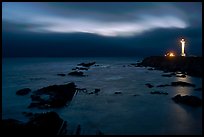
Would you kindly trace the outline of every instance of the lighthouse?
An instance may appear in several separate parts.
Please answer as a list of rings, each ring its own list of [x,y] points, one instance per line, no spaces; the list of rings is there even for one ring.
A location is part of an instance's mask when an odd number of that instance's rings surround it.
[[[185,40],[183,39],[180,41],[182,45],[181,44],[182,48],[181,56],[186,56],[184,52],[185,44]]]

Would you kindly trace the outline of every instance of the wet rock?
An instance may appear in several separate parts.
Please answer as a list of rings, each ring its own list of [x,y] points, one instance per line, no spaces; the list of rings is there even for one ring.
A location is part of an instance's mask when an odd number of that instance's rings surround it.
[[[197,106],[202,106],[202,100],[199,98],[195,96],[191,96],[187,95],[186,96],[182,96],[179,94],[177,95],[171,99],[177,103],[180,103],[185,104],[190,106],[199,107]]]
[[[122,92],[118,91],[113,94],[122,94]]]
[[[135,94],[132,96],[141,96],[139,94]]]
[[[94,93],[96,93],[100,92],[100,89],[95,89]]]
[[[184,86],[195,87],[195,84],[187,83],[188,82],[176,81],[178,82],[173,82],[172,81],[171,86]]]
[[[163,70],[171,72],[175,72],[179,71],[183,73],[184,72],[186,72],[188,75],[198,77],[202,77],[202,57],[181,57],[179,56],[171,58],[170,57],[158,56],[153,56],[143,59],[143,60],[140,65],[146,67],[152,67],[158,70]]]
[[[56,74],[59,76],[66,76],[66,74]]]
[[[23,113],[26,117],[30,117],[34,115],[33,114],[32,112],[22,112],[22,115]]]
[[[25,89],[18,90],[16,93],[16,95],[26,95],[31,92],[31,89],[29,88],[23,88]]]
[[[149,88],[155,87],[151,84],[149,83],[148,83],[144,84]]]
[[[168,95],[168,93],[166,92],[154,91],[155,92],[150,92],[150,94],[159,94]]]
[[[59,135],[58,132],[60,128],[63,123],[63,121],[56,112],[48,112],[46,113],[42,113],[33,115],[27,123],[24,123],[20,121],[14,119],[10,119],[2,120],[3,122],[2,121],[3,132],[7,135],[14,135],[12,134],[19,135],[55,135]]]
[[[65,106],[68,101],[69,103],[72,99],[72,98],[76,91],[76,86],[73,82],[63,85],[54,85],[46,87],[39,89],[32,94],[34,95],[31,95],[32,102],[29,106],[29,108],[37,107],[38,108],[56,108]]]
[[[90,92],[87,94],[91,95],[89,94],[94,94],[94,92]]]
[[[68,73],[68,75],[77,76],[85,76],[83,72],[77,71],[72,72]]]
[[[77,65],[79,66],[89,67],[95,64],[97,62],[92,62],[88,63],[81,63]]]

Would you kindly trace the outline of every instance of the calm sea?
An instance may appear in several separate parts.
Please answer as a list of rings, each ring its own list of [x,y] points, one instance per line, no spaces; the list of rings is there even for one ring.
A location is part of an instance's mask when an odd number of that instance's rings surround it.
[[[73,134],[75,131],[78,125],[81,125],[81,134],[90,134],[90,135],[98,133],[99,131],[105,134],[119,134],[123,135],[128,134],[158,135],[163,134],[202,134],[202,107],[196,108],[188,106],[177,104],[170,99],[177,94],[186,95],[195,95],[202,99],[202,91],[195,91],[193,87],[169,87],[157,88],[159,87],[147,88],[144,84],[149,83],[155,86],[162,84],[169,84],[175,81],[183,81],[195,84],[197,88],[202,87],[202,78],[198,78],[187,76],[186,78],[172,77],[162,77],[163,72],[155,70],[151,71],[146,68],[129,66],[131,63],[135,63],[143,58],[102,58],[96,57],[98,58],[3,58],[2,63],[2,119],[12,118],[24,121],[28,120],[21,112],[33,112],[56,111],[62,118],[68,122],[68,134]],[[23,88],[29,88],[33,91],[46,86],[57,84],[63,84],[73,82],[80,88],[85,88],[90,92],[99,87],[100,91],[98,95],[93,94],[89,95],[79,92],[73,99],[71,103],[68,107],[57,109],[44,110],[32,109],[26,107],[31,103],[30,94],[25,96],[17,96],[16,91]],[[67,76],[63,77],[56,75],[59,73],[67,74],[80,63],[85,62],[91,62],[94,61],[100,66],[93,66],[87,71],[83,71],[87,77],[81,77]],[[152,91],[161,91],[170,93],[167,95],[153,95],[149,93]],[[120,92],[123,94],[113,94],[116,92]]]

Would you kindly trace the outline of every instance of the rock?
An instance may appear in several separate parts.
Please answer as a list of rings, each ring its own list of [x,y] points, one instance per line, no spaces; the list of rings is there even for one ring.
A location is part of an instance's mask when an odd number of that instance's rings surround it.
[[[122,94],[122,92],[118,91],[113,94]]]
[[[97,62],[92,62],[88,63],[81,63],[77,65],[79,66],[89,67],[95,64]]]
[[[191,96],[187,95],[186,96],[182,96],[179,94],[172,98],[172,101],[173,99],[176,103],[180,103],[192,106],[196,107],[201,106],[202,106],[202,100],[199,98],[195,96]]]
[[[142,66],[147,67],[152,67],[158,70],[163,70],[171,72],[175,72],[179,71],[183,73],[185,72],[186,73],[191,76],[200,77],[202,77],[202,57],[183,57],[179,56],[173,57],[157,56],[153,56],[143,59],[143,61],[139,64]]]
[[[184,86],[195,87],[195,84],[187,83],[188,82],[176,81],[178,82],[173,82],[172,81],[171,86]]]
[[[31,89],[29,88],[23,88],[25,89],[18,90],[16,93],[16,95],[27,95],[30,91],[31,93]]]
[[[76,76],[86,76],[82,73],[84,72],[73,71],[75,72],[71,72],[67,74],[69,75]]]
[[[24,123],[20,121],[12,119],[6,119],[1,121],[3,121],[2,123],[3,131],[7,136],[15,134],[16,135],[28,135],[26,136],[35,135],[39,135],[37,136],[44,135],[50,136],[53,135],[59,135],[58,132],[61,126],[64,122],[63,121],[56,112],[48,112],[46,113],[42,113],[33,115],[27,123]],[[64,130],[66,129],[61,129]]]
[[[22,115],[23,113],[26,117],[30,117],[34,115],[33,114],[32,112],[22,112]]]
[[[66,76],[66,74],[56,74],[59,76]]]
[[[154,91],[155,92],[150,92],[150,94],[159,94],[168,95],[168,93],[166,92]]]
[[[94,93],[96,93],[100,92],[100,89],[95,89]]]
[[[135,94],[132,96],[141,96],[139,94]]]
[[[149,88],[155,87],[149,83],[144,84]]]
[[[165,84],[163,85],[159,85],[156,87],[162,87],[171,86],[169,84]]]
[[[90,92],[87,94],[91,95],[89,94],[94,94],[94,92]]]
[[[56,108],[65,106],[68,101],[69,103],[72,99],[72,98],[76,91],[76,86],[73,82],[63,85],[54,85],[46,87],[39,89],[32,94],[34,95],[31,95],[32,102],[29,106],[29,108],[37,107],[38,108]]]

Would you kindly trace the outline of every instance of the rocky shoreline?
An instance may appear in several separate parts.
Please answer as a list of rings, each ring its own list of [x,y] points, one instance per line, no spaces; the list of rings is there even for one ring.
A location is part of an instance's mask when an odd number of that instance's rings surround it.
[[[152,57],[148,57],[142,60],[143,61],[134,65],[137,67],[152,67],[157,70],[162,70],[165,72],[177,72],[179,71],[183,73],[184,74],[186,73],[187,75],[192,76],[198,77],[202,77],[202,57],[175,57],[157,56],[150,56]]]

